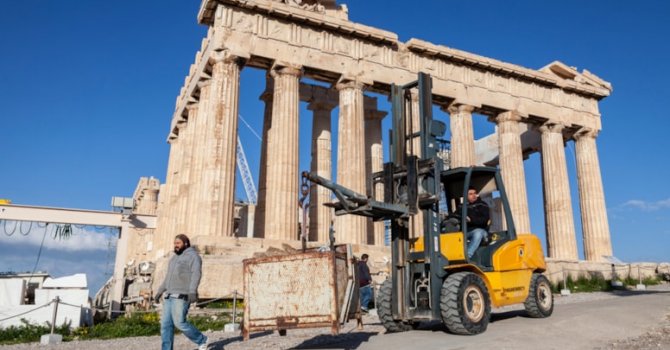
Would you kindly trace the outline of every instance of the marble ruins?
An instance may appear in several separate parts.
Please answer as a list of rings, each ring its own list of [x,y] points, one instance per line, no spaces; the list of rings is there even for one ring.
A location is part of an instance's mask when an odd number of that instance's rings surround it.
[[[332,0],[203,0],[198,16],[199,23],[210,27],[178,95],[168,138],[170,153],[165,185],[143,179],[137,188],[138,211],[158,213],[158,227],[150,236],[131,238],[128,259],[147,259],[160,262],[171,250],[172,238],[179,233],[189,233],[206,257],[205,264],[235,264],[273,242],[297,243],[299,238],[299,146],[311,145],[311,170],[332,179],[333,164],[347,164],[337,168],[337,182],[360,193],[373,193],[368,174],[381,170],[384,148],[381,123],[388,111],[378,110],[378,100],[365,92],[389,96],[390,83],[402,84],[416,79],[417,72],[431,73],[435,103],[448,117],[451,133],[451,167],[478,165],[500,166],[518,232],[530,232],[524,161],[533,152],[541,153],[548,257],[557,259],[579,260],[566,162],[566,141],[574,141],[585,260],[596,262],[613,255],[596,143],[602,122],[597,102],[611,94],[612,85],[586,70],[580,71],[556,61],[538,70],[531,69],[416,39],[400,42],[397,34],[349,21],[347,7]],[[257,207],[235,204],[235,169],[241,70],[247,68],[267,70],[265,92],[259,97],[265,105],[259,177],[259,197]],[[323,203],[331,200],[329,192],[315,186],[310,192],[309,241],[325,243],[333,220],[337,243],[365,245],[364,249],[385,252],[383,223],[366,222],[365,218],[351,216],[335,217]],[[473,117],[476,113],[495,125],[495,133],[478,141],[473,138]],[[312,118],[312,140],[299,140],[299,118]],[[332,145],[331,117],[337,107],[338,145]],[[311,115],[300,115],[299,103],[306,102]],[[306,83],[303,78],[328,83],[330,88]],[[239,227],[254,228],[247,236]],[[337,159],[331,159],[331,146],[336,149]],[[243,222],[236,230],[235,221],[240,215]]]

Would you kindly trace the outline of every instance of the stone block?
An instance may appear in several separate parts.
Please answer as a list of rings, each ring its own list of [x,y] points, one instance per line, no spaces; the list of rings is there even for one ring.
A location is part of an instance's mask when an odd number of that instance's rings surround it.
[[[240,324],[238,323],[229,323],[224,325],[224,332],[228,333],[239,332],[240,330]]]
[[[58,334],[45,334],[47,335],[42,335],[40,339],[40,344],[43,345],[49,345],[60,344],[62,341],[62,335]]]

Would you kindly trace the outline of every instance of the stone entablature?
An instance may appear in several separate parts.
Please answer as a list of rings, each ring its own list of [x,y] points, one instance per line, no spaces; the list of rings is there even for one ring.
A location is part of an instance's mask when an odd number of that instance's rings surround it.
[[[185,107],[197,93],[197,80],[208,78],[207,60],[213,52],[223,50],[247,60],[246,64],[267,69],[274,63],[304,66],[304,76],[335,82],[341,78],[353,79],[370,84],[369,90],[386,91],[391,83],[403,83],[414,80],[418,71],[430,72],[433,78],[433,92],[437,100],[445,104],[456,102],[475,106],[476,112],[491,115],[513,109],[525,117],[554,120],[569,126],[577,126],[600,130],[601,126],[597,102],[611,93],[611,85],[587,71],[570,75],[570,69],[559,69],[567,66],[555,62],[539,71],[526,68],[416,39],[412,39],[405,43],[400,42],[396,34],[320,13],[290,6],[281,2],[266,0],[247,1],[241,0],[205,0],[202,9],[199,20],[211,26],[179,97],[170,136],[175,137],[176,124],[186,116]]]

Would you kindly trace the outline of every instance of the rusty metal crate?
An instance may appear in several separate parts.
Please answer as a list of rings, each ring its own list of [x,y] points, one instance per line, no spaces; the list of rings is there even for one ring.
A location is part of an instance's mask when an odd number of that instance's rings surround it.
[[[353,304],[350,297],[345,304],[345,296],[357,296],[357,292],[351,290],[353,278],[346,253],[332,252],[306,251],[308,252],[267,257],[247,259],[243,261],[244,269],[245,313],[242,333],[245,340],[249,339],[250,332],[273,330],[284,332],[288,329],[320,327],[330,327],[333,334],[339,333],[340,316],[342,308]],[[351,312],[346,312],[345,322]]]

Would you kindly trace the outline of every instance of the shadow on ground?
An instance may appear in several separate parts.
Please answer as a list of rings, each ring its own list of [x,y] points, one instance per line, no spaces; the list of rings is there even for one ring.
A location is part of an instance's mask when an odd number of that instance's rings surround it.
[[[222,350],[225,346],[235,342],[239,342],[243,341],[242,336],[235,336],[237,337],[229,338],[225,339],[211,343],[209,349],[212,350]],[[250,339],[266,336],[273,334],[273,331],[267,331],[263,332],[254,333],[250,334]]]
[[[319,335],[304,341],[291,349],[341,349],[346,350],[358,348],[363,342],[367,342],[371,337],[380,334],[377,332],[362,332],[353,331],[350,333],[343,333],[336,335]],[[214,350],[222,350],[231,343],[242,342],[243,340],[242,336],[236,336],[211,343],[209,349]],[[272,335],[274,331],[267,331],[263,332],[249,334],[251,339]]]
[[[347,349],[345,350],[353,349],[357,349],[363,342],[367,342],[372,336],[378,335],[378,332],[353,332],[349,333],[344,333],[337,335],[320,335],[307,340],[291,349]]]
[[[518,317],[527,318],[529,317],[525,310],[510,310],[512,311],[499,312],[491,313],[489,323],[493,323],[504,320]],[[434,321],[427,321],[421,322],[416,326],[415,326],[414,330],[419,331],[443,332],[452,334],[447,330],[447,328],[441,321],[438,320]]]
[[[634,296],[653,294],[670,294],[670,291],[664,290],[637,290],[619,289],[615,289],[617,290],[607,291],[607,292],[614,295],[623,297]]]

